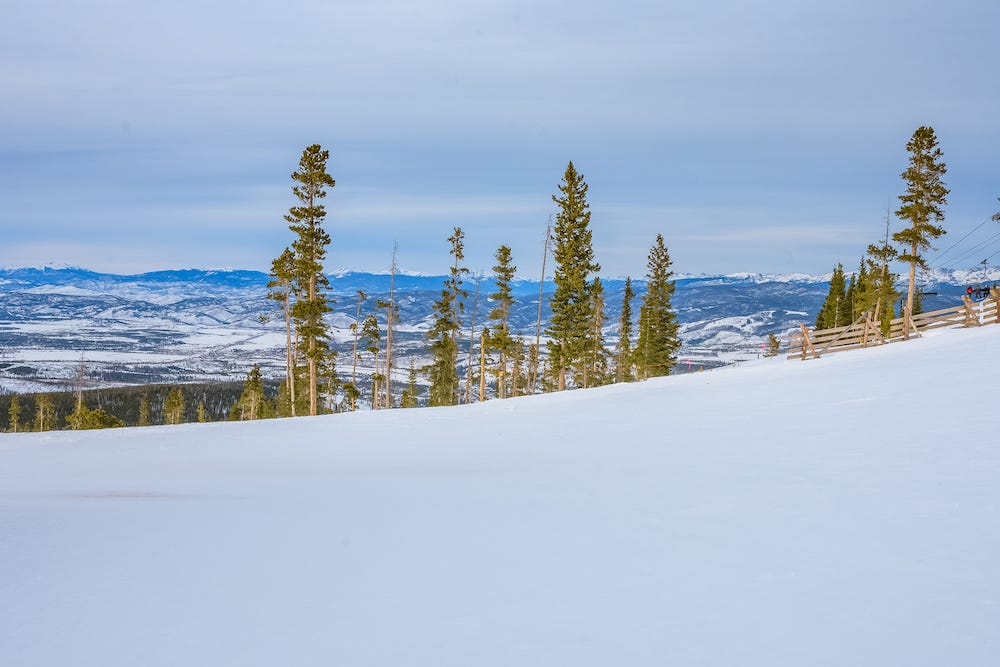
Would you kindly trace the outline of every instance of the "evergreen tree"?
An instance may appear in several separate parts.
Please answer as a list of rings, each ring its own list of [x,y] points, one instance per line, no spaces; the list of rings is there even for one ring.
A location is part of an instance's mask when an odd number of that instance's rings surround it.
[[[271,279],[267,285],[269,289],[266,297],[280,303],[285,324],[286,342],[286,372],[285,381],[290,398],[289,402],[290,416],[296,416],[295,407],[295,385],[294,378],[297,361],[297,351],[296,346],[297,336],[293,339],[292,309],[293,299],[296,295],[295,270],[295,256],[291,249],[286,247],[282,254],[272,262]]]
[[[898,260],[909,264],[909,275],[906,308],[907,312],[915,314],[915,280],[917,267],[926,268],[927,264],[922,253],[931,247],[931,242],[946,233],[940,224],[944,219],[943,207],[947,202],[948,189],[942,180],[946,168],[933,128],[922,126],[915,131],[906,147],[910,155],[909,166],[901,175],[907,186],[905,194],[898,197],[902,204],[894,214],[908,226],[893,235],[893,240],[902,245],[903,251]]]
[[[150,401],[147,394],[143,394],[140,398],[138,412],[138,417],[137,426],[151,426],[151,414]]]
[[[767,339],[765,357],[774,357],[779,354],[780,346],[780,341],[774,333],[769,333]]]
[[[597,386],[605,383],[607,379],[607,356],[604,345],[603,332],[603,327],[606,321],[604,313],[605,305],[603,285],[599,277],[595,277],[590,286],[592,322],[588,338],[588,348],[585,353],[580,374],[583,379],[583,387]]]
[[[46,394],[36,395],[35,431],[39,432],[52,430],[55,426],[55,406],[52,397]]]
[[[671,279],[674,273],[670,270],[671,262],[662,235],[658,233],[656,241],[650,251],[647,263],[647,290],[640,305],[639,326],[639,338],[636,350],[640,375],[643,379],[651,377],[668,375],[677,359],[677,353],[681,345],[676,318],[672,308],[671,300],[675,287],[674,283]]]
[[[827,296],[819,311],[816,322],[815,329],[819,330],[839,327],[850,323],[843,321],[847,299],[847,287],[842,265],[838,264],[835,268],[831,277],[830,286]]]
[[[894,304],[901,294],[894,288],[899,276],[888,269],[890,264],[898,258],[898,252],[889,242],[889,213],[887,209],[884,239],[880,243],[870,244],[867,249],[865,262],[868,266],[871,283],[869,307],[874,307],[883,335],[888,335],[891,327],[891,320],[895,318]]]
[[[174,388],[170,392],[165,401],[163,410],[164,422],[171,425],[183,423],[186,409],[184,394],[182,388]]]
[[[418,406],[419,388],[417,382],[417,372],[412,359],[410,361],[408,379],[407,385],[402,394],[400,403],[400,407],[405,408],[414,408]]]
[[[633,334],[632,311],[632,301],[635,296],[630,277],[626,277],[619,323],[619,333],[615,351],[615,382],[630,382],[634,380],[634,366],[632,344],[631,339]]]
[[[197,421],[200,423],[205,423],[209,421],[208,417],[207,417],[205,405],[203,401],[200,401],[197,405]]]
[[[12,396],[8,410],[8,414],[9,424],[8,429],[14,433],[18,432],[21,413],[21,408],[18,396]]]
[[[372,378],[372,396],[371,405],[372,409],[378,409],[378,390],[379,384],[382,378],[379,360],[381,334],[378,319],[374,313],[370,313],[364,320],[362,324],[361,338],[363,347],[368,353],[372,355],[373,371]]]
[[[291,207],[285,218],[290,229],[299,236],[293,243],[295,280],[302,295],[292,308],[292,316],[295,321],[297,334],[301,339],[308,370],[309,415],[318,415],[318,383],[321,366],[329,355],[329,330],[322,317],[331,310],[323,290],[330,285],[322,268],[331,236],[322,227],[327,210],[320,202],[327,194],[325,189],[335,187],[335,180],[325,171],[329,153],[316,143],[304,149],[297,171],[290,175],[294,182],[293,192],[301,205]]]
[[[527,361],[525,351],[525,347],[522,341],[519,337],[515,336],[512,341],[509,354],[511,366],[510,381],[510,396],[516,397],[527,393],[528,377]]]
[[[600,267],[594,257],[590,219],[591,214],[587,200],[588,184],[570,161],[558,188],[560,195],[553,195],[553,200],[559,207],[553,232],[554,259],[556,263],[555,278],[556,289],[549,301],[552,313],[551,324],[545,331],[549,336],[549,363],[557,377],[557,389],[564,390],[567,385],[567,375],[592,348],[592,327],[594,319],[590,275],[599,271]]]
[[[433,406],[454,405],[457,401],[459,378],[457,367],[458,341],[461,324],[459,317],[464,308],[459,299],[467,297],[468,293],[462,287],[462,276],[468,273],[468,269],[461,267],[460,263],[464,256],[464,235],[461,228],[454,228],[454,234],[449,239],[453,264],[439,299],[433,305],[435,320],[427,335],[431,343],[432,362],[427,368],[430,380],[429,404]]]
[[[108,414],[105,410],[101,409],[91,410],[81,403],[78,403],[74,412],[67,417],[67,421],[73,430],[86,430],[125,427],[125,421]]]
[[[265,396],[262,376],[258,365],[254,364],[245,381],[243,391],[237,403],[237,419],[242,420],[256,420],[262,418]]]
[[[494,307],[489,314],[490,321],[495,323],[491,328],[490,342],[493,349],[499,352],[499,363],[497,371],[497,398],[505,398],[509,395],[507,389],[509,380],[508,363],[516,342],[508,330],[508,317],[514,302],[511,284],[517,268],[511,262],[511,252],[509,246],[503,245],[496,251],[495,258],[497,263],[493,268],[497,291],[488,297],[494,302]]]

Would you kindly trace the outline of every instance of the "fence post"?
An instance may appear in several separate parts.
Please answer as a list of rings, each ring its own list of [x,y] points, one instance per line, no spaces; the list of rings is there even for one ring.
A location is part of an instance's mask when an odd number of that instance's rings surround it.
[[[903,340],[909,340],[910,336],[910,330],[911,328],[918,338],[921,334],[913,321],[910,309],[904,307],[903,322]]]
[[[870,333],[877,337],[880,341],[880,344],[885,344],[887,339],[882,335],[879,324],[877,324],[878,318],[877,319],[878,307],[876,307],[874,316],[871,311],[868,311],[868,317],[866,321],[866,325],[864,345],[866,348],[868,334]]]
[[[996,311],[996,324],[1000,324],[1000,288],[994,286],[991,290],[991,295],[995,301]]]
[[[977,326],[980,324],[978,316],[975,312],[972,302],[969,296],[963,294],[962,299],[965,309],[965,326],[968,327]]]
[[[801,354],[801,359],[806,360],[807,348],[811,351],[815,359],[818,356],[808,334],[808,330],[802,322],[800,326],[803,338]]]

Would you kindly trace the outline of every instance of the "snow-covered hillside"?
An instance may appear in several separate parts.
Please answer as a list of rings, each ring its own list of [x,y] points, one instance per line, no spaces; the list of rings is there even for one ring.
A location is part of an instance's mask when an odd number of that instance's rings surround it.
[[[541,666],[786,665],[793,666],[994,665],[1000,650],[1000,451],[997,445],[1000,327],[940,332],[915,341],[804,362],[776,360],[640,383],[451,408],[356,413],[308,419],[0,436],[0,664],[12,666],[227,665]]]

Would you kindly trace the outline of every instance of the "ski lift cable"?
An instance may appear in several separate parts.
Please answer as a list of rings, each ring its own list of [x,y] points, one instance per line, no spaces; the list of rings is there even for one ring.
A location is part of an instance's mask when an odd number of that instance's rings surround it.
[[[944,256],[970,236],[977,231],[987,223],[993,220],[993,218],[987,218],[957,241],[950,246],[945,250],[938,254],[934,261],[930,264],[934,267],[938,267]]]
[[[951,260],[954,262],[963,262],[988,249],[1000,238],[1000,231],[998,233],[970,247]]]
[[[982,242],[977,244],[964,252],[956,258],[952,258],[952,263],[958,265],[984,251],[988,252],[993,244],[998,240],[1000,240],[1000,232]]]

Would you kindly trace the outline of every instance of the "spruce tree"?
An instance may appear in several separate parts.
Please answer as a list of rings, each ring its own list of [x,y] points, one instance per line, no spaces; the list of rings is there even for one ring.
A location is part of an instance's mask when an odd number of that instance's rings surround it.
[[[605,308],[604,289],[599,277],[595,277],[590,286],[590,291],[592,320],[588,340],[588,347],[584,357],[581,372],[584,387],[597,386],[603,384],[607,381],[607,356],[604,345],[603,330],[606,319],[604,314]]]
[[[634,363],[631,338],[633,334],[632,311],[632,301],[635,295],[630,277],[626,277],[619,322],[618,340],[615,350],[615,382],[630,382],[634,380]]]
[[[464,235],[461,229],[456,227],[452,236],[448,239],[451,244],[450,254],[454,257],[449,277],[445,282],[440,298],[432,304],[436,319],[426,336],[431,342],[432,363],[425,368],[430,377],[429,404],[433,406],[453,405],[457,403],[459,379],[457,367],[458,343],[461,326],[460,314],[464,311],[464,304],[459,299],[467,297],[468,292],[462,288],[462,278],[469,270],[461,266],[461,261],[464,257]]]
[[[379,323],[377,317],[374,313],[370,313],[362,323],[361,335],[362,345],[365,351],[372,355],[373,370],[372,377],[372,390],[371,409],[378,409],[378,389],[382,376],[379,361],[381,335]]]
[[[258,365],[254,364],[245,381],[243,391],[237,402],[237,418],[242,421],[249,420],[256,420],[262,418],[265,396],[262,376]]]
[[[78,402],[74,412],[67,416],[67,420],[72,430],[86,430],[124,427],[126,422],[107,413],[104,409],[89,410],[84,404]]]
[[[402,394],[400,404],[400,408],[414,408],[418,406],[419,388],[417,382],[417,371],[411,358],[409,366],[408,380],[407,385]]]
[[[267,298],[276,301],[280,304],[285,325],[286,341],[286,370],[285,383],[290,398],[289,402],[290,416],[296,416],[295,409],[295,370],[297,363],[297,351],[293,339],[292,312],[293,300],[296,296],[295,265],[295,256],[291,249],[286,247],[282,254],[272,262]]]
[[[662,235],[658,234],[647,260],[647,290],[640,305],[639,328],[639,338],[635,353],[639,360],[637,364],[642,378],[668,375],[677,359],[677,353],[681,345],[676,317],[672,309],[671,301],[675,286],[672,280],[671,262]]]
[[[163,414],[165,423],[171,425],[179,424],[184,422],[186,405],[183,390],[180,388],[174,388],[168,395],[164,403]]]
[[[834,328],[848,324],[842,321],[845,311],[845,304],[847,300],[847,289],[842,264],[837,264],[832,274],[828,294],[818,313],[815,326],[817,330]]]
[[[293,191],[300,205],[291,207],[285,218],[291,230],[299,236],[291,245],[294,256],[294,276],[302,295],[291,309],[307,363],[310,416],[318,414],[318,383],[321,366],[329,355],[329,331],[323,317],[330,310],[324,290],[329,284],[322,268],[331,236],[322,227],[327,212],[320,201],[327,196],[326,188],[335,187],[335,180],[325,171],[329,153],[315,143],[304,150],[300,160],[298,170],[291,175],[294,182]]]
[[[515,342],[508,329],[508,317],[514,302],[511,283],[516,272],[516,267],[512,264],[510,247],[502,245],[495,254],[496,264],[493,268],[497,291],[488,297],[494,302],[494,307],[489,314],[490,321],[495,323],[491,328],[490,342],[493,349],[499,353],[499,362],[497,370],[497,398],[505,398],[509,395],[507,390],[509,378],[508,366]]]
[[[587,200],[588,184],[570,161],[558,188],[559,194],[552,197],[558,208],[552,239],[555,263],[555,291],[550,300],[552,315],[550,326],[545,330],[549,337],[549,363],[557,378],[557,389],[564,390],[567,386],[567,376],[592,348],[593,300],[590,291],[590,275],[599,271],[600,267],[594,257],[590,224],[591,214]]]
[[[869,268],[869,274],[871,282],[870,307],[874,307],[883,335],[888,335],[891,327],[891,320],[895,318],[895,312],[894,305],[900,294],[895,288],[898,275],[889,270],[889,264],[898,258],[898,252],[889,242],[889,210],[886,214],[884,239],[880,242],[868,245],[865,262]]]
[[[143,394],[140,398],[138,412],[138,419],[137,426],[151,426],[151,416],[150,401],[147,394]]]
[[[906,224],[905,228],[893,235],[893,240],[902,245],[903,251],[898,260],[909,264],[909,274],[906,307],[907,312],[915,315],[916,269],[928,267],[922,253],[931,248],[931,242],[946,233],[940,224],[944,219],[943,207],[947,202],[948,189],[942,180],[946,168],[933,128],[922,126],[915,131],[906,147],[910,155],[909,166],[901,175],[907,186],[905,194],[898,197],[902,204],[894,214]]]
[[[8,410],[8,421],[9,419],[8,429],[10,432],[17,433],[19,425],[21,413],[21,408],[18,396],[12,396]]]

